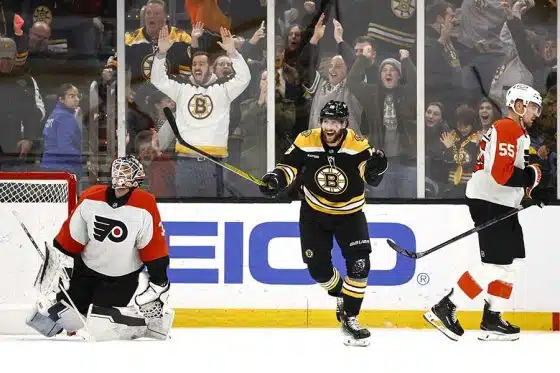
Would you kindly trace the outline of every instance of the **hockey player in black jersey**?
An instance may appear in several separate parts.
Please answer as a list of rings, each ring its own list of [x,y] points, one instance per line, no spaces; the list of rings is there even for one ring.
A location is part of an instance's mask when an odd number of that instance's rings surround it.
[[[300,209],[300,236],[302,256],[312,278],[327,290],[328,294],[337,298],[337,318],[340,322],[345,345],[368,346],[370,332],[358,324],[357,319],[366,290],[369,271],[371,248],[367,223],[362,207],[365,203],[364,181],[373,186],[379,185],[387,168],[387,159],[382,151],[372,148],[366,139],[357,135],[353,130],[347,128],[349,114],[347,104],[339,101],[329,101],[320,112],[321,127],[300,133],[293,144],[286,152],[274,170],[263,176],[262,180],[267,185],[260,188],[262,193],[269,196],[275,196],[294,181],[298,173],[302,173],[302,186],[305,197]],[[333,267],[331,253],[335,236],[346,262],[347,275],[343,280],[338,270]]]

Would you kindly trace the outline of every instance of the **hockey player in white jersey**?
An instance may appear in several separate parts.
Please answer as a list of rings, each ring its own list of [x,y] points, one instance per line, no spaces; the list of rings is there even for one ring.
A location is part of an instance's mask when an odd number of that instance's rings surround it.
[[[158,50],[152,66],[151,83],[177,103],[176,118],[177,126],[182,138],[188,143],[218,158],[228,157],[227,147],[230,121],[230,108],[232,101],[240,95],[248,86],[251,78],[249,68],[243,57],[235,48],[234,40],[229,30],[222,28],[221,33],[222,40],[219,44],[231,60],[235,74],[228,80],[219,79],[211,73],[209,57],[205,52],[197,52],[193,57],[192,75],[188,81],[181,82],[169,78],[166,72],[165,57],[172,43],[169,38],[167,28],[162,28],[158,42]],[[221,196],[223,192],[223,169],[184,146],[176,144],[177,159],[176,164],[176,189],[178,196],[195,197],[204,197]],[[160,146],[165,149],[174,137],[170,126],[167,122],[160,130],[158,134]]]
[[[90,187],[82,193],[76,207],[62,226],[53,241],[54,249],[47,245],[47,258],[39,280],[40,292],[48,297],[48,291],[57,292],[55,304],[46,305],[40,302],[25,323],[47,337],[55,336],[63,330],[69,333],[84,331],[86,336],[95,340],[128,339],[143,337],[166,339],[174,316],[173,311],[166,307],[170,286],[166,273],[169,265],[168,249],[162,224],[154,196],[138,187],[144,178],[144,172],[140,163],[132,155],[114,159],[112,166],[112,186],[98,185]],[[74,258],[74,264],[66,292],[58,292],[59,280],[64,280],[67,276],[61,265],[60,256]],[[146,289],[139,289],[139,276],[145,266],[149,279]]]
[[[534,89],[523,84],[516,84],[508,90],[506,97],[508,112],[507,117],[497,120],[480,140],[480,151],[471,180],[468,181],[466,192],[467,202],[473,222],[477,226],[506,213],[512,209],[527,204],[542,204],[547,202],[547,190],[538,187],[541,180],[541,170],[537,164],[527,164],[530,140],[527,130],[541,113],[542,96]],[[475,298],[486,290],[485,304],[480,328],[483,332],[479,340],[515,340],[519,338],[520,328],[502,319],[501,314],[504,310],[512,293],[515,277],[524,262],[525,250],[522,229],[516,214],[478,232],[480,255],[482,264],[468,270],[461,275],[451,292],[424,314],[424,318],[452,340],[457,340],[465,333],[456,316],[457,307],[464,301]]]

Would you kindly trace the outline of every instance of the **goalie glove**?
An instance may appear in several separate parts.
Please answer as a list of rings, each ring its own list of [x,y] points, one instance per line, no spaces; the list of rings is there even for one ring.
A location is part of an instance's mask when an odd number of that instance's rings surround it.
[[[70,273],[73,266],[73,259],[69,257],[47,243],[45,241],[45,257],[37,275],[34,286],[43,297],[47,297],[58,292],[60,287],[62,285],[66,291],[69,287],[70,277]]]
[[[163,315],[163,311],[169,297],[170,282],[163,285],[159,285],[149,281],[147,289],[145,291],[135,297],[135,302],[141,314],[147,319],[161,318]]]

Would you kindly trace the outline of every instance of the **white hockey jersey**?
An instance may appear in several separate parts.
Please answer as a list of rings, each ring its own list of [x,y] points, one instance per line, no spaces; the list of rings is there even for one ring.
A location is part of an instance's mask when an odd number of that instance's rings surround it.
[[[523,169],[527,166],[530,144],[529,134],[514,120],[507,118],[497,120],[480,141],[480,152],[473,171],[473,176],[467,183],[466,194],[467,198],[479,199],[502,205],[513,207],[519,206],[524,195],[524,187],[511,187],[505,185],[511,177],[515,167]]]
[[[176,118],[178,130],[185,141],[214,156],[227,157],[227,144],[229,132],[231,102],[241,94],[249,85],[251,77],[249,68],[243,57],[237,52],[231,58],[235,74],[231,79],[224,82],[211,84],[207,86],[201,86],[186,82],[179,82],[168,78],[166,70],[165,57],[157,56],[153,60],[151,75],[151,83],[158,89],[175,101],[177,109]],[[193,154],[192,150],[177,143],[176,148],[177,153]]]
[[[135,189],[124,205],[117,207],[111,206],[107,201],[107,194],[108,186],[93,186],[83,192],[76,207],[61,228],[55,239],[55,246],[71,255],[79,254],[87,267],[101,274],[114,277],[121,276],[137,271],[142,267],[144,263],[168,256],[168,249],[162,224],[155,199],[150,193],[140,189]]]

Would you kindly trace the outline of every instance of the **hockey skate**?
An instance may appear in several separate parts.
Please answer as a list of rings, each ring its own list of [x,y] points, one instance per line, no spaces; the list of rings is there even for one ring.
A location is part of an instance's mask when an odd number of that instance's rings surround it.
[[[343,297],[341,296],[337,297],[336,298],[336,317],[338,322],[341,322],[341,316],[343,312]]]
[[[341,331],[343,335],[344,339],[343,341],[345,345],[350,346],[354,346],[365,347],[370,344],[369,338],[372,334],[366,329],[361,327],[358,322],[356,316],[348,316],[343,312],[340,314],[341,318]]]
[[[458,341],[464,333],[464,331],[459,322],[456,315],[456,307],[448,297],[453,293],[453,288],[450,293],[446,296],[438,303],[431,308],[432,309],[424,314],[424,319],[453,341]]]
[[[486,300],[482,320],[480,327],[483,333],[477,338],[482,341],[514,341],[519,339],[520,335],[520,328],[502,319],[500,312],[494,312],[489,309],[489,304]]]

